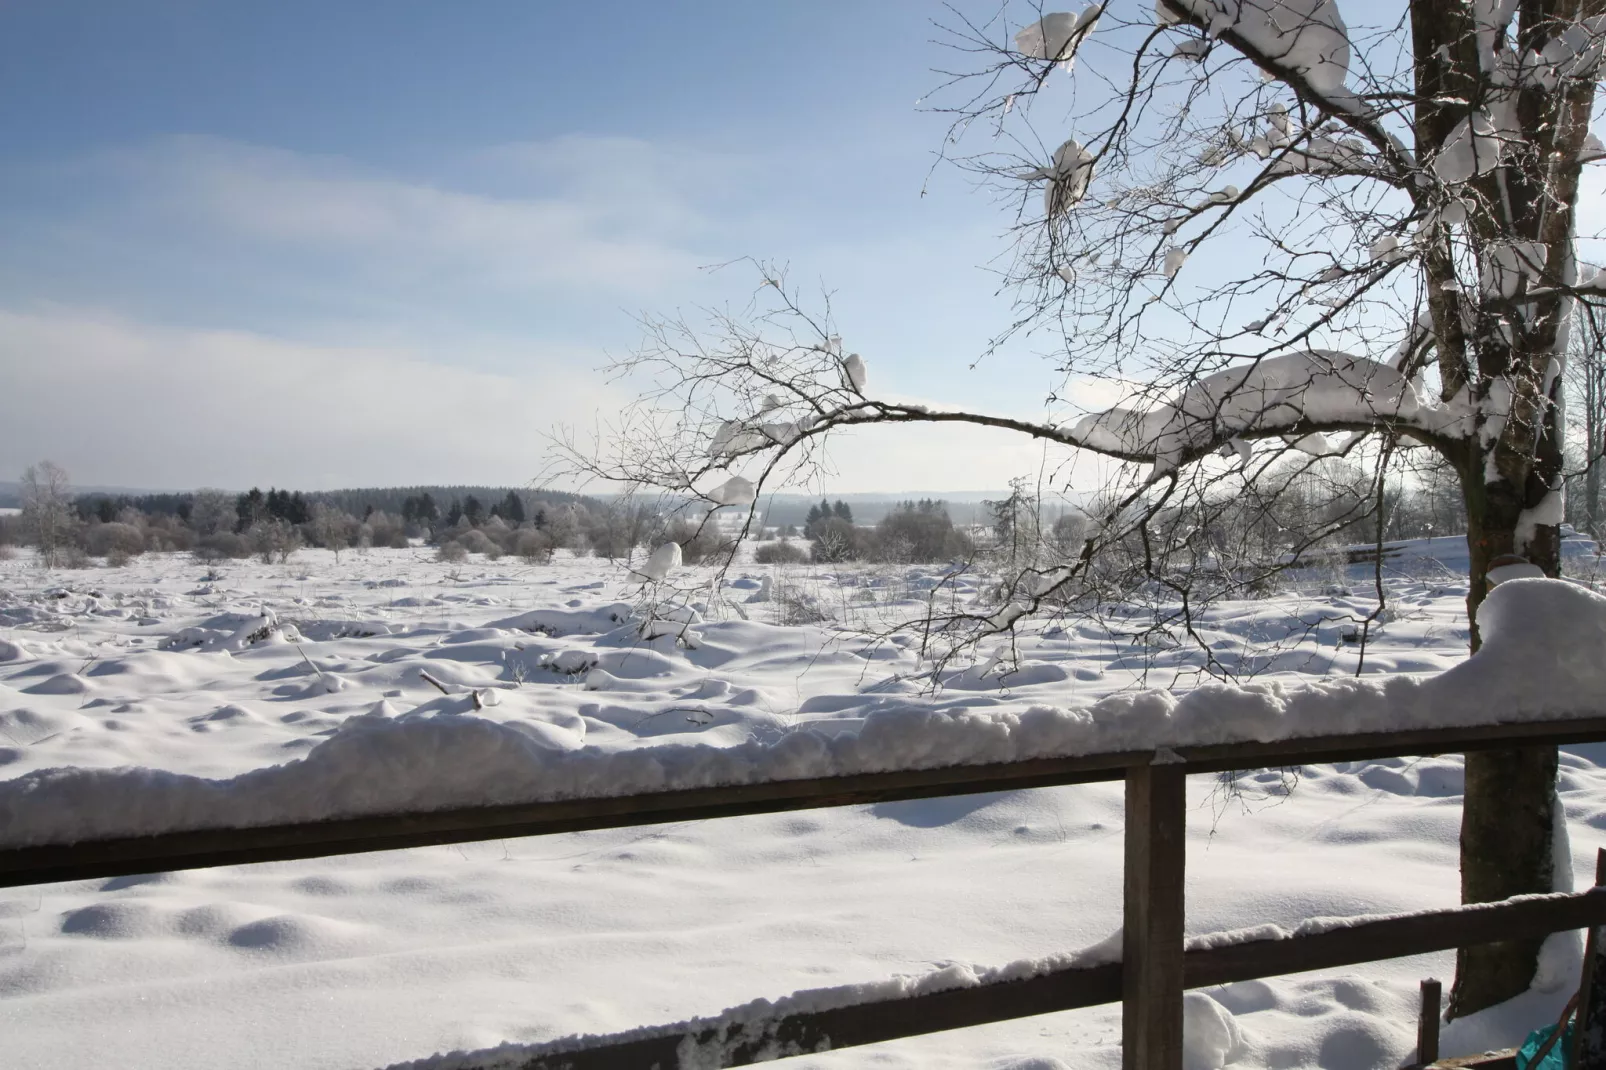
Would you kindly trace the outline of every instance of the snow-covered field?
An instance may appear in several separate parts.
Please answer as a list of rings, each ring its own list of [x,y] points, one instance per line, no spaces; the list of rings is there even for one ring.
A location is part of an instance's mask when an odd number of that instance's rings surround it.
[[[366,1067],[448,1050],[622,1029],[705,1014],[761,996],[931,971],[951,963],[998,965],[1100,943],[1119,925],[1123,807],[1118,783],[818,811],[0,891],[0,1033],[5,1067]],[[619,629],[635,589],[622,569],[597,560],[436,562],[424,551],[300,552],[287,566],[231,561],[214,572],[182,555],[149,555],[122,569],[47,573],[24,557],[0,564],[0,780],[61,766],[148,769],[226,778],[349,742],[379,720],[480,717],[547,751],[775,739],[802,725],[848,732],[896,705],[1007,713],[1084,705],[1117,693],[1198,682],[1198,648],[1133,647],[1115,619],[1057,628],[1020,643],[1018,671],[956,666],[939,694],[927,694],[910,635],[873,643],[802,620],[821,612],[871,628],[911,615],[934,570],[737,567],[686,643]],[[1454,757],[1305,768],[1291,793],[1281,773],[1194,779],[1187,894],[1190,933],[1454,904],[1462,765]],[[1400,1065],[1413,1048],[1417,979],[1451,974],[1450,954],[1209,990],[1241,1035],[1233,1049],[1199,1066],[1364,1068]],[[1201,631],[1218,661],[1290,681],[1354,674],[1359,653],[1342,637],[1374,607],[1360,575],[1210,610]],[[1119,1066],[1119,1008],[1112,1006],[795,1060],[797,1066],[977,1067],[1014,1070]],[[1449,539],[1391,563],[1390,616],[1366,649],[1365,674],[1436,674],[1465,660],[1464,588]],[[1542,986],[1521,1008],[1451,1026],[1446,1050],[1482,1050],[1555,1013],[1573,985],[1577,947],[1555,940]],[[1564,756],[1562,785],[1576,870],[1587,874],[1606,823],[1606,775],[1583,748]],[[410,768],[368,764],[356,789],[379,797]]]

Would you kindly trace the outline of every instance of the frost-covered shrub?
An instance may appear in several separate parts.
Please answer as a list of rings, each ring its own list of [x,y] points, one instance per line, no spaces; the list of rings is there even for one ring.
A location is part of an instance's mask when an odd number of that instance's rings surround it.
[[[813,560],[817,562],[833,563],[860,559],[864,556],[868,540],[865,532],[850,521],[836,516],[821,519],[809,526],[809,531]]]
[[[104,555],[107,568],[122,568],[127,566],[134,556],[118,548],[114,548]]]
[[[879,560],[903,563],[931,563],[969,556],[973,549],[970,539],[955,529],[944,503],[926,500],[919,503],[904,502],[882,519],[875,529],[873,556]]]
[[[0,562],[13,560],[16,556],[16,552],[13,546],[8,543],[0,542]]]
[[[513,544],[513,551],[525,561],[532,564],[549,562],[555,549],[551,538],[543,531],[531,528],[524,528],[515,533]]]
[[[548,527],[558,545],[567,546],[578,554],[593,552],[597,556],[612,559],[628,557],[632,549],[644,542],[647,533],[642,513],[621,505],[613,505],[606,509],[581,513],[577,511],[568,516],[563,513],[549,514]]]
[[[1054,521],[1050,530],[1049,540],[1050,546],[1055,555],[1062,559],[1073,557],[1081,552],[1089,527],[1089,521],[1086,515],[1078,512],[1068,512],[1061,515]]]
[[[127,523],[113,522],[93,525],[84,530],[84,549],[90,554],[96,556],[108,556],[115,551],[126,559],[144,552],[146,548],[146,536],[139,528]]]
[[[449,540],[440,544],[437,550],[437,560],[444,562],[457,563],[465,560],[469,552],[462,543],[455,540]]]
[[[251,551],[265,564],[284,563],[302,545],[300,536],[296,529],[286,521],[279,519],[272,519],[257,522],[247,529],[245,535]]]
[[[356,542],[360,525],[358,521],[350,514],[321,502],[316,502],[312,505],[310,519],[301,527],[307,538],[313,545],[333,551],[338,559],[339,552]]]
[[[192,552],[198,561],[209,562],[225,559],[250,557],[252,551],[250,545],[243,536],[227,531],[220,531],[201,537],[197,540]]]
[[[80,547],[75,544],[69,544],[56,552],[56,563],[57,567],[68,569],[86,569],[93,566],[93,562],[89,555]]]
[[[469,529],[456,537],[455,541],[468,553],[481,553],[494,558],[500,556],[503,549],[483,531],[476,529]]]
[[[664,537],[681,545],[682,559],[685,564],[694,565],[713,558],[728,557],[735,549],[736,541],[723,535],[713,522],[697,523],[683,518],[673,521],[666,529]]]
[[[376,547],[397,548],[406,548],[408,544],[405,521],[398,517],[382,511],[376,511],[369,515],[363,525],[363,530],[367,538],[367,545]]]
[[[511,540],[513,529],[503,518],[498,515],[494,515],[480,525],[480,530],[489,538],[500,545],[505,544]]]
[[[138,525],[143,532],[146,552],[186,551],[193,548],[197,538],[196,532],[177,515],[145,515],[140,518]]]
[[[755,562],[759,564],[796,564],[808,562],[809,556],[803,549],[789,542],[776,540],[758,547],[754,556]]]
[[[832,619],[830,615],[823,609],[819,599],[789,586],[779,591],[775,597],[776,607],[776,622],[783,625],[796,626],[819,623]]]

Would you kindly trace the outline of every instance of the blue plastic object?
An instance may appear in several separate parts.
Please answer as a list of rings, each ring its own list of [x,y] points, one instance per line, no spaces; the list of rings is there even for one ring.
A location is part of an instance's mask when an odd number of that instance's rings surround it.
[[[1534,1054],[1555,1031],[1557,1027],[1553,1025],[1546,1026],[1531,1033],[1517,1052],[1515,1061],[1517,1070],[1565,1070],[1565,1053],[1569,1049],[1573,1030],[1573,1025],[1569,1022],[1561,1039],[1537,1062],[1533,1061]]]

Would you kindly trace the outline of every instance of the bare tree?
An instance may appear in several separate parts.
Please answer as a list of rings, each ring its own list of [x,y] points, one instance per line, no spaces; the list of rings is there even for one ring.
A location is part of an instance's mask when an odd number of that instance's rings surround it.
[[[1385,500],[1388,467],[1429,453],[1456,474],[1467,527],[1472,649],[1491,560],[1516,553],[1558,576],[1563,477],[1562,376],[1574,304],[1606,302],[1606,280],[1577,268],[1573,241],[1581,166],[1606,152],[1588,131],[1606,34],[1606,0],[1403,0],[1387,25],[1347,27],[1333,0],[1157,0],[1154,20],[1100,4],[1083,11],[959,21],[949,34],[962,59],[939,99],[955,121],[944,151],[1014,201],[1016,246],[1004,272],[1017,312],[998,337],[1047,339],[1068,384],[1101,378],[1125,389],[1123,405],[1074,418],[1065,391],[1047,400],[1066,417],[1032,421],[894,402],[870,391],[865,360],[844,350],[828,304],[806,308],[779,269],[759,263],[760,287],[745,310],[710,312],[708,322],[651,320],[648,344],[620,369],[656,382],[608,444],[583,462],[591,471],[723,504],[726,473],[736,470],[759,489],[807,473],[827,435],[867,423],[962,423],[1011,429],[1066,451],[1099,453],[1124,465],[1076,555],[1052,567],[1024,571],[993,612],[953,613],[943,633],[959,641],[1007,630],[1097,576],[1103,560],[1129,561],[1186,608],[1166,625],[1189,631],[1186,606],[1240,589],[1255,577],[1200,566],[1233,494],[1283,456],[1347,456],[1369,474],[1355,497],[1367,510]],[[1468,755],[1461,849],[1463,898],[1474,902],[1551,889],[1556,751],[1540,746]],[[1460,952],[1450,1013],[1462,1016],[1522,992],[1535,974],[1539,940],[1516,940]]]
[[[286,563],[291,555],[301,546],[301,538],[296,528],[280,518],[270,518],[255,522],[244,533],[251,552],[257,555],[262,564]]]
[[[46,459],[27,468],[21,477],[22,522],[26,533],[38,549],[42,563],[49,568],[61,564],[61,555],[70,542],[75,524],[69,477],[64,468]]]
[[[340,551],[350,546],[352,530],[356,525],[352,517],[343,511],[323,502],[313,502],[307,531],[315,544],[332,551],[338,564]]]
[[[194,492],[191,499],[188,522],[198,537],[207,537],[232,530],[237,518],[236,497],[228,492],[215,489],[203,488]]]

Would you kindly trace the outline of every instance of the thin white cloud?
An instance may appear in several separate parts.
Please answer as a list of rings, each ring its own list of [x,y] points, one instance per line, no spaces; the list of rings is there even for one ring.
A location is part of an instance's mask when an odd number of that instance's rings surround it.
[[[562,178],[516,194],[492,195],[362,168],[346,160],[206,138],[176,137],[98,159],[157,220],[206,233],[305,250],[348,255],[370,269],[392,273],[435,274],[512,286],[655,290],[687,278],[710,257],[690,251],[700,219],[681,192],[668,183],[675,173],[656,166],[650,145],[613,140],[591,147],[585,138],[565,138],[569,148],[584,147]],[[604,201],[596,192],[609,186],[630,193]],[[618,173],[633,159],[636,167],[627,180]]]
[[[599,353],[531,347],[526,375],[495,374],[449,365],[407,348],[322,345],[243,332],[153,325],[87,310],[58,307],[40,310],[0,310],[0,361],[8,386],[0,395],[0,479],[44,457],[58,461],[85,483],[161,488],[274,485],[309,489],[439,482],[524,483],[547,469],[546,433],[555,426],[604,426],[625,402],[594,369],[603,359]],[[1013,476],[1057,471],[1070,454],[1019,435],[976,427],[904,425],[858,431],[832,440],[828,489],[836,492],[1002,488]]]
[[[773,189],[775,161],[753,153],[721,152],[688,145],[647,141],[640,138],[570,133],[544,140],[497,145],[473,156],[473,161],[489,176],[500,178],[513,189],[560,190],[565,200],[582,207],[598,225],[663,236],[687,237],[743,227],[744,210],[762,203],[759,191]]]
[[[69,309],[0,312],[0,364],[8,384],[0,398],[0,479],[43,457],[57,460],[84,482],[160,488],[262,484],[307,488],[437,482],[524,483],[539,474],[545,463],[543,432],[560,421],[576,423],[619,405],[592,369],[600,354],[545,351],[533,352],[529,376],[497,375],[446,365],[405,350],[322,346],[239,332],[161,327]]]

